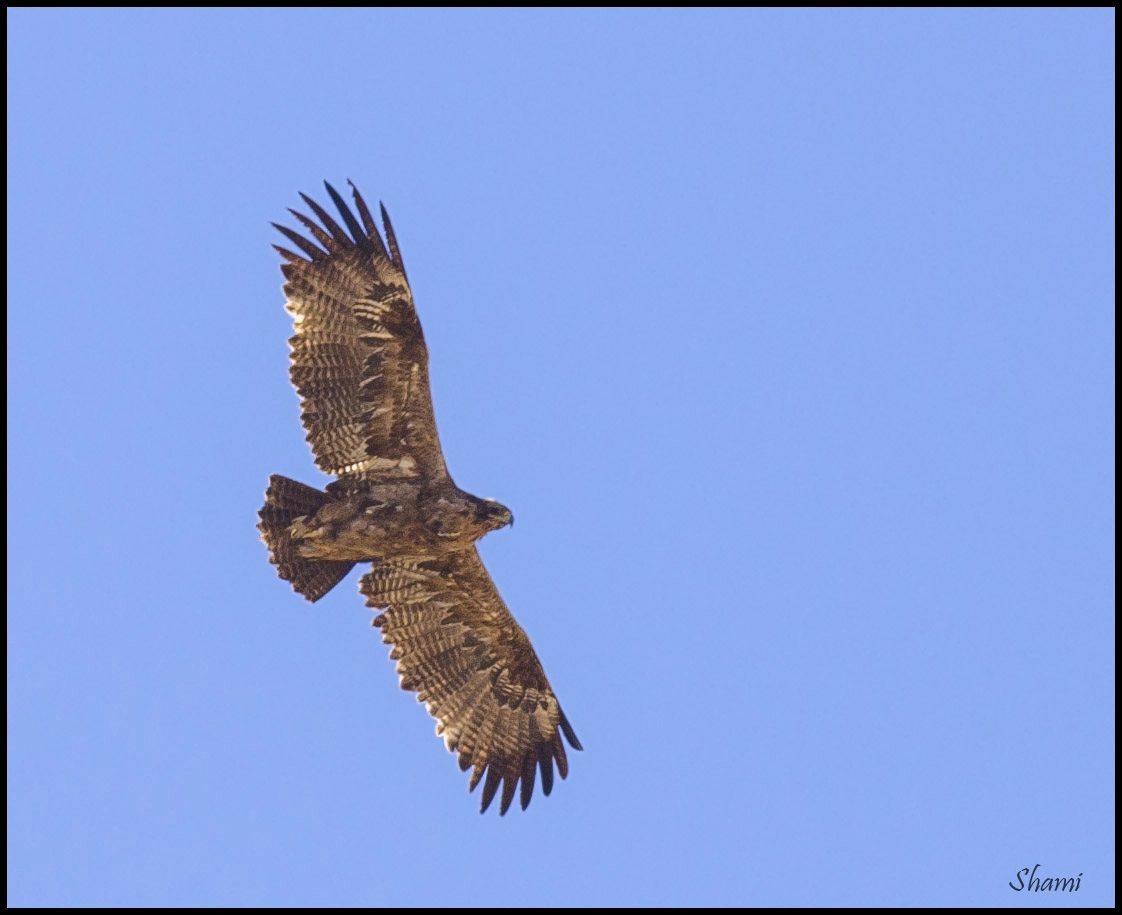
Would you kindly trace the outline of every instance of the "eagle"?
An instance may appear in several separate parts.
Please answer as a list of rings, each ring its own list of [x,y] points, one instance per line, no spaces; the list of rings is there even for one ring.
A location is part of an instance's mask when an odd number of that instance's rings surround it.
[[[514,523],[511,510],[496,501],[477,497],[458,488],[447,470],[437,433],[428,375],[428,353],[395,234],[384,205],[380,207],[385,240],[353,182],[354,211],[329,183],[324,183],[344,225],[308,196],[299,195],[320,222],[290,208],[311,239],[283,225],[272,224],[298,251],[279,245],[287,310],[294,318],[295,335],[290,338],[290,376],[300,398],[302,422],[319,469],[337,478],[322,491],[279,475],[271,475],[257,526],[279,576],[309,601],[316,602],[344,578],[356,563],[371,563],[359,586],[395,663],[402,689],[414,692],[437,722],[436,731],[470,776],[469,792],[483,781],[481,813],[487,810],[501,785],[500,815],[507,813],[518,787],[522,809],[529,806],[538,770],[544,795],[552,791],[554,768],[565,779],[569,769],[561,733],[573,749],[582,750],[528,638],[506,606],[480,558],[475,543],[486,534]]]

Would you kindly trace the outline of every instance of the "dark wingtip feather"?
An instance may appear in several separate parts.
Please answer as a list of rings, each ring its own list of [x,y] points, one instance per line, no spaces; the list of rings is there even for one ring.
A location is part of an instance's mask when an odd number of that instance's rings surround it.
[[[545,796],[549,796],[553,787],[553,760],[551,747],[545,747],[540,755],[540,764],[542,791]]]
[[[574,731],[568,721],[563,712],[559,708],[560,720],[560,725],[563,732],[571,747],[579,751],[584,750]]]
[[[391,259],[404,275],[405,270],[396,238],[388,213],[384,204],[380,202],[380,209],[388,247]]]
[[[350,238],[324,208],[306,194],[300,193],[301,197],[309,208],[313,211],[324,227],[336,241],[348,245],[354,244]]]
[[[523,810],[527,808],[532,798],[535,781],[535,776],[537,764],[537,758],[536,753],[532,750],[527,752],[523,760],[521,779],[520,805]]]
[[[286,260],[290,262],[297,262],[306,263],[306,259],[279,245],[273,244],[272,247]],[[282,271],[288,266],[287,264],[282,266]]]
[[[368,239],[380,256],[389,259],[389,257],[379,231],[366,202],[353,182],[348,179],[348,183],[352,189],[352,194]]]
[[[328,193],[346,224],[348,229],[353,237],[355,244],[365,249],[370,248],[370,243],[362,227],[341,196],[326,179],[323,183]]]
[[[324,250],[332,254],[340,248],[340,243],[312,219],[297,210],[289,208],[289,212],[308,230]]]
[[[500,811],[500,816],[504,815],[508,811],[516,792],[518,781],[518,775],[514,774],[508,773],[503,781],[503,787]]]
[[[322,260],[328,256],[326,252],[317,247],[311,242],[295,231],[285,226],[273,222],[272,225],[302,251],[313,261]],[[304,258],[296,258],[299,260],[304,260]]]
[[[555,733],[553,740],[553,750],[558,772],[562,779],[567,778],[568,772],[568,766],[567,757],[561,737]]]
[[[494,797],[502,779],[498,770],[493,767],[489,767],[483,789],[480,813],[486,812]]]

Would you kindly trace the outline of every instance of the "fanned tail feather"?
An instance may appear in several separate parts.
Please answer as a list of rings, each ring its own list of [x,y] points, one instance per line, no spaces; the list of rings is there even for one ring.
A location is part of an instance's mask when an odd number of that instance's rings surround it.
[[[265,503],[259,512],[260,522],[257,526],[270,552],[270,561],[277,566],[278,575],[309,601],[314,602],[326,594],[347,575],[355,563],[347,561],[311,560],[301,557],[289,532],[290,525],[297,518],[313,514],[331,498],[326,493],[280,475],[271,475],[265,498]]]

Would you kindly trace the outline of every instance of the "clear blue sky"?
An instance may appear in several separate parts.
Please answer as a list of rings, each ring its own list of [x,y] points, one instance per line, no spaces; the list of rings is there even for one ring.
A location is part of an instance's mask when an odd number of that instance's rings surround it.
[[[1021,867],[1082,880],[1063,904],[1114,904],[1114,16],[1112,11],[807,12],[17,11],[9,11],[8,901],[10,905],[1020,905],[1041,900],[1009,889]],[[505,598],[531,636],[583,745],[568,779],[524,812],[485,816],[415,698],[401,691],[353,576],[313,607],[276,577],[253,525],[270,472],[319,484],[290,384],[274,222],[326,180],[355,183],[392,212],[432,355],[434,401],[448,463],[461,487],[512,506],[518,525],[489,536],[480,549]]]

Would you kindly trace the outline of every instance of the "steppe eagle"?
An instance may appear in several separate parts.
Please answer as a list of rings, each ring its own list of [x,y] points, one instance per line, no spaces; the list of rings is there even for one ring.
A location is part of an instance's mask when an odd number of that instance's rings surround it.
[[[302,421],[319,469],[338,478],[323,491],[278,475],[271,475],[258,527],[280,577],[311,602],[325,596],[359,561],[372,563],[358,586],[376,617],[404,690],[414,691],[438,723],[436,729],[464,772],[471,767],[469,791],[483,781],[481,812],[486,810],[501,785],[500,812],[505,815],[519,786],[522,809],[531,801],[537,769],[545,795],[552,790],[554,766],[564,779],[569,767],[561,733],[575,750],[582,749],[526,635],[506,607],[479,556],[475,542],[489,532],[513,523],[511,511],[494,500],[478,498],[459,489],[449,475],[438,439],[429,385],[428,354],[393,228],[383,205],[384,241],[366,204],[353,183],[354,212],[330,184],[324,184],[345,226],[309,197],[300,195],[319,222],[290,209],[312,238],[274,223],[296,250],[274,246],[283,258],[285,305],[294,318],[290,374],[301,401]]]

